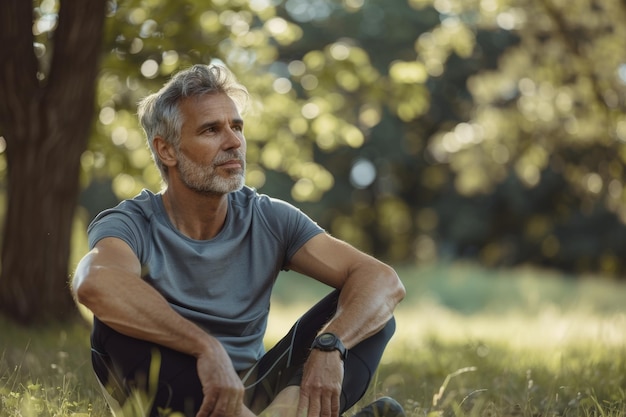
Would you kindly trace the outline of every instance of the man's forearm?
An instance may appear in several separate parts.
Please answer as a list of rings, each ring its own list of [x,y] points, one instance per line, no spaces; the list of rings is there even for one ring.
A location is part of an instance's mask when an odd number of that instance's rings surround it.
[[[179,315],[156,290],[140,279],[133,276],[127,276],[119,271],[110,271],[105,268],[91,269],[89,277],[77,292],[77,299],[93,312],[98,319],[120,333],[139,339],[149,341],[196,357],[210,346],[213,338],[197,326]]]
[[[341,289],[336,313],[322,331],[334,332],[348,349],[382,329],[387,322],[391,319],[396,306],[404,297],[405,291],[403,286],[394,270],[387,266],[374,269],[364,268],[352,272]]]

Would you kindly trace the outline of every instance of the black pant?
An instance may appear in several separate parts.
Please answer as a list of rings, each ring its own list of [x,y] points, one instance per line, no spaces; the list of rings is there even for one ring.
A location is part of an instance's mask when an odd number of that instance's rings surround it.
[[[122,335],[95,318],[92,336],[92,362],[97,377],[115,399],[122,403],[135,391],[142,392],[153,398],[150,415],[157,416],[160,410],[180,411],[189,416],[194,416],[203,399],[202,388],[197,374],[196,361],[194,357],[152,343]],[[246,389],[245,404],[258,415],[285,386],[300,384],[303,365],[306,360],[313,340],[321,327],[329,321],[336,311],[339,292],[334,291],[315,305],[300,318],[286,335],[250,369],[239,373]],[[345,370],[341,397],[340,414],[354,405],[364,394],[379,363],[384,350],[395,330],[395,322],[392,318],[382,330],[350,349],[344,364]]]

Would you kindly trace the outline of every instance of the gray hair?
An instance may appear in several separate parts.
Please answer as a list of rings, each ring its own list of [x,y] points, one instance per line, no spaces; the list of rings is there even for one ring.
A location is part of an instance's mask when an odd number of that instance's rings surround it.
[[[183,120],[180,112],[179,103],[186,98],[201,96],[207,94],[225,94],[233,100],[240,112],[244,111],[248,98],[248,90],[238,82],[234,76],[227,68],[217,65],[205,65],[197,64],[174,75],[159,91],[144,98],[138,105],[138,114],[139,120],[145,132],[147,141],[154,161],[164,181],[167,182],[167,167],[163,165],[153,145],[153,139],[157,136],[161,137],[168,143],[178,149],[180,142],[180,138]]]

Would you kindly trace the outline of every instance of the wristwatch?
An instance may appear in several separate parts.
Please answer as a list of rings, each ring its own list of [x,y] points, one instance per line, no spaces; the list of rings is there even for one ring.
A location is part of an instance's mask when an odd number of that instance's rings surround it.
[[[311,349],[317,349],[323,351],[331,351],[335,350],[339,351],[341,356],[342,360],[345,360],[347,356],[347,350],[339,338],[335,334],[328,332],[319,335],[315,338],[311,346]]]

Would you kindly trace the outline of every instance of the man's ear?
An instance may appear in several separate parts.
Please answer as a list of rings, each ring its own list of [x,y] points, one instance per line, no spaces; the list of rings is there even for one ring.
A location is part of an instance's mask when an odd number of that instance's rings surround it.
[[[157,136],[153,138],[153,145],[157,155],[161,161],[165,166],[170,167],[175,166],[177,162],[176,153],[173,145],[170,144],[161,137]]]

